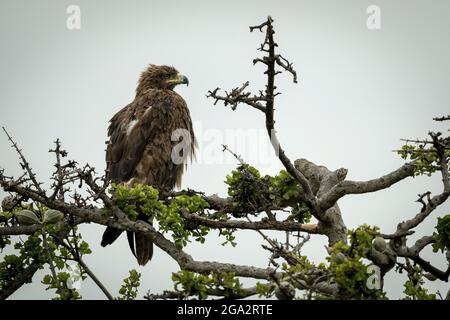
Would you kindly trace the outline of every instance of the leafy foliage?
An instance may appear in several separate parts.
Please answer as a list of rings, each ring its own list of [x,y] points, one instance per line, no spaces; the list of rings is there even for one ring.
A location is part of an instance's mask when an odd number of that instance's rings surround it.
[[[411,272],[408,272],[408,279],[404,285],[404,292],[406,296],[404,299],[407,300],[436,300],[436,294],[430,294],[427,289],[423,287],[424,282],[423,275],[423,270],[419,266],[415,266]]]
[[[339,242],[334,245],[330,250],[330,255],[327,259],[329,263],[328,269],[333,273],[334,280],[339,286],[341,295],[346,298],[359,299],[381,299],[385,298],[385,293],[377,289],[371,289],[368,285],[372,273],[368,271],[367,259],[367,254],[371,247],[374,239],[374,235],[378,231],[378,227],[372,227],[367,225],[363,225],[353,230],[349,231],[350,244],[346,244]]]
[[[438,221],[436,227],[436,231],[433,235],[435,242],[433,245],[433,251],[436,252],[440,250],[444,253],[444,250],[450,250],[450,215],[446,215],[443,217],[438,217]]]
[[[156,212],[163,210],[164,205],[159,199],[159,195],[158,190],[150,186],[140,184],[136,184],[131,188],[124,184],[112,184],[110,191],[114,198],[119,208],[132,220],[136,220],[139,215],[144,215],[151,222],[152,218],[158,213]]]
[[[265,283],[257,282],[256,285],[256,290],[259,297],[269,298],[273,296],[275,291],[275,286],[269,283]]]
[[[439,169],[439,163],[438,165],[439,157],[437,151],[434,147],[426,147],[422,144],[414,145],[405,144],[398,152],[400,156],[404,159],[408,159],[416,161],[415,163],[414,172],[416,176],[421,175],[426,175],[430,176]],[[450,155],[450,150],[445,150],[445,156],[447,159]]]
[[[225,182],[228,186],[228,195],[232,197],[237,207],[243,210],[251,209],[262,205],[262,199],[260,196],[261,192],[265,185],[261,185],[261,177],[259,171],[255,168],[247,164],[243,164],[226,176]]]
[[[70,289],[66,286],[68,282],[69,284],[71,275],[67,272],[58,272],[56,278],[49,275],[44,276],[42,283],[47,286],[46,290],[54,289],[58,295],[54,300],[80,300],[82,297],[75,288]]]
[[[180,214],[181,210],[186,210],[190,213],[202,213],[209,205],[205,200],[198,196],[190,196],[182,195],[174,198],[164,211],[160,213],[157,217],[162,231],[167,232],[171,231],[173,235],[172,236],[176,244],[182,247],[186,245],[191,235],[195,240],[201,243],[205,243],[205,237],[208,233],[210,229],[208,227],[200,225],[188,230],[186,227],[185,220]]]
[[[140,273],[133,269],[129,271],[129,277],[128,277],[123,280],[123,284],[120,289],[119,292],[119,297],[117,297],[117,300],[134,300],[137,298],[138,290],[140,285],[140,281],[141,275]]]
[[[234,247],[238,244],[235,241],[236,237],[235,239],[234,233],[236,232],[236,229],[230,228],[223,228],[219,230],[219,235],[221,236],[225,236],[225,240],[222,244],[223,246],[229,243],[230,244]]]
[[[196,195],[192,196],[182,195],[176,197],[171,200],[169,204],[159,199],[159,193],[157,189],[147,185],[137,184],[132,187],[122,184],[113,184],[110,191],[113,195],[118,207],[131,219],[135,220],[139,217],[141,219],[145,218],[150,223],[156,220],[159,224],[159,229],[164,233],[171,233],[174,241],[179,247],[185,247],[190,240],[188,239],[192,237],[197,241],[204,243],[205,237],[209,232],[209,228],[201,225],[191,229],[187,228],[185,220],[182,215],[181,210],[185,210],[190,213],[194,213],[201,214],[209,205],[204,199]]]
[[[206,299],[210,294],[218,292],[225,297],[238,297],[243,295],[242,285],[239,279],[232,273],[223,272],[219,273],[211,273],[207,275],[195,273],[190,271],[182,270],[179,272],[173,273],[172,280],[174,283],[174,287],[175,291],[181,293],[186,299],[190,296],[196,296],[200,299]]]
[[[41,244],[42,241],[39,236],[39,232],[29,236],[26,241],[14,243],[14,248],[17,252],[17,254],[13,254],[5,255],[3,259],[0,263],[0,290],[12,280],[19,276],[23,271],[33,263],[38,263],[41,267],[45,259],[44,251]]]
[[[40,204],[32,203],[20,203],[8,211],[2,213],[3,218],[0,224],[6,225],[10,224],[29,225],[39,225],[41,228],[33,234],[27,237],[26,241],[18,241],[14,243],[15,254],[7,255],[4,260],[0,263],[0,288],[12,280],[32,264],[37,264],[39,268],[43,268],[46,264],[51,266],[53,269],[52,273],[44,276],[42,283],[46,286],[46,290],[54,290],[57,295],[54,299],[62,300],[73,299],[81,299],[81,297],[75,288],[69,288],[74,275],[72,274],[70,269],[74,266],[74,261],[83,256],[91,253],[88,243],[82,240],[81,234],[77,233],[77,226],[70,227],[66,224],[59,223],[64,219],[64,214],[60,211],[49,209]],[[76,270],[80,270],[77,281],[83,281],[86,277],[84,270],[75,262]]]
[[[273,206],[281,206],[285,203],[292,208],[291,212],[290,219],[295,219],[301,223],[308,223],[312,217],[311,213],[306,205],[300,198],[301,187],[297,181],[291,177],[287,171],[281,170],[278,175],[274,176],[266,175],[262,177],[257,169],[247,164],[243,164],[238,167],[227,176],[225,182],[228,186],[228,195],[233,198],[236,207],[245,210],[250,211],[265,207],[269,203]]]

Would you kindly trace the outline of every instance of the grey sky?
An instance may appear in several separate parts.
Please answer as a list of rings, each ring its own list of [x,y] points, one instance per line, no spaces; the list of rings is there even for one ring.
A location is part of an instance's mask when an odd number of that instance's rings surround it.
[[[5,126],[24,150],[41,180],[47,182],[52,170],[52,157],[47,151],[58,136],[72,159],[95,166],[100,173],[105,167],[104,156],[107,122],[115,112],[132,100],[139,73],[150,63],[172,65],[189,77],[190,86],[176,89],[186,99],[196,126],[199,143],[199,161],[188,169],[182,186],[225,195],[224,177],[235,166],[231,157],[221,155],[221,143],[226,143],[264,173],[275,173],[282,168],[273,155],[263,147],[269,147],[264,135],[258,135],[264,128],[263,115],[243,106],[233,112],[205,98],[206,92],[218,86],[229,89],[249,79],[252,90],[262,88],[264,83],[263,66],[251,66],[263,36],[258,32],[249,33],[248,26],[261,23],[269,13],[273,17],[280,52],[293,61],[299,75],[299,84],[293,84],[288,74],[278,76],[278,87],[282,94],[277,98],[276,123],[282,145],[292,159],[303,157],[332,169],[343,167],[349,168],[348,179],[361,180],[377,177],[399,167],[403,161],[391,151],[401,146],[400,138],[424,137],[429,130],[448,130],[443,124],[433,123],[432,117],[449,113],[450,94],[448,88],[450,70],[449,1],[437,1],[367,1],[363,0],[327,1],[126,1],[46,1],[0,0],[0,125]],[[351,228],[363,223],[380,226],[385,233],[392,232],[399,221],[412,217],[420,209],[416,201],[417,194],[427,191],[440,192],[440,177],[408,179],[387,190],[373,194],[347,197],[339,202],[347,226]],[[80,230],[95,252],[85,260],[115,295],[129,269],[135,268],[143,274],[141,296],[148,289],[157,292],[171,287],[170,272],[177,270],[176,264],[159,250],[146,268],[138,267],[129,250],[124,236],[109,248],[99,248],[102,227],[84,225]],[[192,244],[187,249],[194,257],[265,266],[267,255],[259,246],[260,238],[249,232],[241,232],[237,248],[221,247],[214,236],[203,246]],[[19,174],[17,157],[4,136],[0,140],[0,165],[10,174]],[[54,294],[41,290],[41,273],[34,277],[34,283],[22,288],[12,298],[48,298]],[[66,29],[66,9],[71,3],[81,7],[81,30]],[[323,260],[325,239],[314,236],[303,251],[316,261]],[[381,30],[368,30],[366,8],[373,3],[381,7]],[[418,236],[431,233],[438,216],[450,212],[447,204],[437,210],[418,230]],[[390,274],[385,283],[391,297],[401,297],[403,278]],[[88,280],[80,291],[85,298],[103,298],[101,292]],[[444,267],[444,260],[428,252],[428,256],[440,267]],[[431,283],[429,287],[446,292],[448,286]],[[238,137],[249,136],[248,140],[235,138],[236,130],[240,130]]]

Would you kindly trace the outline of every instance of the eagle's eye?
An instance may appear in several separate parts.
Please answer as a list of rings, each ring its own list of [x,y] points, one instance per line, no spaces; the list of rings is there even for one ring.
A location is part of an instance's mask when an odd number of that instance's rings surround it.
[[[166,73],[165,75],[164,73],[164,78],[168,79],[169,77],[170,79],[171,75],[170,73]]]

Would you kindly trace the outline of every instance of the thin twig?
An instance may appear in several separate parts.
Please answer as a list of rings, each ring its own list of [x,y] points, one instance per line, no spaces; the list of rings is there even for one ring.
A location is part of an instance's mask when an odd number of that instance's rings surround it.
[[[19,148],[17,144],[12,138],[9,134],[5,127],[1,126],[3,130],[7,136],[8,140],[12,143],[12,147],[15,149],[19,156],[22,162],[21,165],[23,169],[25,169],[34,186],[41,194],[45,195],[45,193],[38,182],[34,173],[30,165],[23,154],[21,149]]]

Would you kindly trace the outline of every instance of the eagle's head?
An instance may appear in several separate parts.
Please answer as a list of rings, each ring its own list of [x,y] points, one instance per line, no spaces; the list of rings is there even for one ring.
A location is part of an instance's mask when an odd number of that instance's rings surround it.
[[[160,89],[173,90],[174,87],[179,84],[189,84],[188,78],[180,73],[173,67],[164,65],[160,66],[151,64],[141,75],[139,80],[137,89],[136,91],[138,95],[143,93],[149,89]]]

